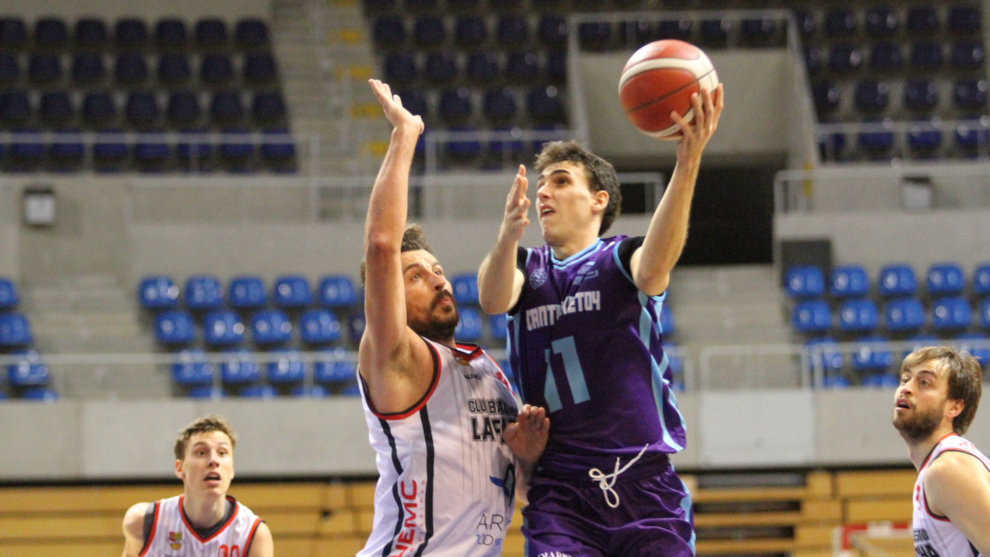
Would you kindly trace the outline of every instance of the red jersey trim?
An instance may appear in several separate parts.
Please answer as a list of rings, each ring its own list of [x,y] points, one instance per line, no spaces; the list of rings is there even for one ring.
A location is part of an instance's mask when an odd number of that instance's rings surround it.
[[[148,536],[144,541],[144,545],[139,553],[139,557],[144,557],[150,549],[150,542],[154,539],[158,524],[160,505],[161,501],[154,501],[154,516],[152,522],[152,526]]]
[[[246,557],[250,552],[251,546],[257,529],[260,525],[263,522],[259,516],[254,522],[251,528],[246,537],[246,541],[244,546],[243,555]]]
[[[442,371],[442,367],[436,346],[424,337],[420,337],[426,344],[430,351],[431,356],[433,360],[433,376],[430,384],[426,392],[421,399],[416,402],[408,409],[404,411],[393,413],[381,413],[376,411],[365,389],[365,399],[371,412],[380,419],[387,420],[399,420],[404,419],[420,411],[427,403],[437,388]]]

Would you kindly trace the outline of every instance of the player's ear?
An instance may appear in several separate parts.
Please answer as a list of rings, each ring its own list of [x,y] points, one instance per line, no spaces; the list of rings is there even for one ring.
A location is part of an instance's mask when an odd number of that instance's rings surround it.
[[[175,469],[174,471],[177,478],[184,481],[184,472],[182,468],[183,461],[176,458],[175,465]]]
[[[592,197],[593,199],[592,204],[596,211],[604,211],[608,206],[610,197],[607,191],[603,190],[598,190],[593,193]]]
[[[964,410],[965,406],[965,402],[960,399],[951,399],[948,401],[947,410],[948,414],[954,419],[956,417]]]

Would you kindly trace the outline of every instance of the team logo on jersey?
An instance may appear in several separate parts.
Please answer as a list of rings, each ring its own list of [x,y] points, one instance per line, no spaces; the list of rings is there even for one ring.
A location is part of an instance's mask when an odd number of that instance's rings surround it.
[[[171,549],[176,550],[181,549],[182,535],[182,531],[168,531],[168,542]]]
[[[536,269],[529,275],[529,280],[531,287],[535,289],[540,287],[546,282],[547,278],[547,272],[543,269]]]

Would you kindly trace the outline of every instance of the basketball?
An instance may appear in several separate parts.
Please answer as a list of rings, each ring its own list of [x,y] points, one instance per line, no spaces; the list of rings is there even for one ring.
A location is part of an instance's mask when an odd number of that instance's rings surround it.
[[[678,139],[681,134],[680,126],[670,118],[670,113],[675,110],[689,122],[693,119],[694,113],[691,96],[703,88],[714,91],[719,82],[714,66],[706,54],[699,48],[689,43],[673,39],[665,39],[646,44],[633,53],[623,68],[618,86],[619,99],[624,112],[634,126],[649,136],[660,139]]]

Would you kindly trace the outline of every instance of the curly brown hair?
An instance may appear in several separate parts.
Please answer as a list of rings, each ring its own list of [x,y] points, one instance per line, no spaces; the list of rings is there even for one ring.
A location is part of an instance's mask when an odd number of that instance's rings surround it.
[[[176,440],[174,448],[174,453],[177,460],[183,460],[189,440],[196,434],[218,431],[227,435],[231,441],[232,450],[236,444],[237,436],[232,427],[225,419],[218,415],[209,415],[195,420],[186,426],[180,433]]]
[[[939,361],[947,372],[948,386],[947,398],[951,400],[961,400],[964,405],[962,412],[953,419],[953,431],[960,435],[965,433],[976,414],[982,392],[982,367],[978,359],[965,352],[961,352],[947,346],[931,346],[917,349],[904,358],[900,370],[902,374],[909,368],[930,361]]]

